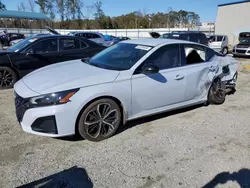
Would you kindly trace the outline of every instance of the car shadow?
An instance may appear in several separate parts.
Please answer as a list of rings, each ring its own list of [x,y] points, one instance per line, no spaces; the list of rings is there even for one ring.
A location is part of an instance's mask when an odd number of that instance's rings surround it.
[[[250,170],[248,169],[242,169],[237,172],[230,173],[228,172],[223,172],[216,175],[212,180],[202,187],[203,188],[213,188],[217,187],[217,185],[221,184],[225,184],[230,181],[237,182],[241,188],[249,188],[250,186]]]
[[[86,171],[84,168],[80,168],[76,166],[73,167],[68,169],[38,180],[32,182],[18,187],[19,188],[45,188],[76,188],[80,187],[89,188],[93,188],[93,184]]]
[[[121,126],[120,127],[117,132],[117,134],[119,134],[127,130],[128,129],[135,127],[135,126],[150,122],[167,117],[172,116],[174,115],[183,113],[194,110],[203,106],[205,105],[203,104],[200,104],[196,105],[180,109],[167,112],[160,113],[155,115],[148,116],[143,118],[135,119],[137,120],[128,121],[125,125]]]

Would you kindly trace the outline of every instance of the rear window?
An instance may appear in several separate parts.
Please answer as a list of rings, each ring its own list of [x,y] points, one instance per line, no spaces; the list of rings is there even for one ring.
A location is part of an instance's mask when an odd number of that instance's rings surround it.
[[[160,38],[173,39],[180,39],[180,35],[178,34],[168,33],[170,34],[164,34],[160,36]]]

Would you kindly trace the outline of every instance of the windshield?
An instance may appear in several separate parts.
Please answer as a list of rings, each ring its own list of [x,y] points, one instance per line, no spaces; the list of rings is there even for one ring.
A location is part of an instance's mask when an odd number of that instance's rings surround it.
[[[119,43],[106,49],[102,51],[90,59],[87,63],[94,66],[100,67],[105,69],[116,70],[128,70],[152,48],[151,46],[140,45],[134,44],[123,43]]]
[[[33,42],[37,40],[37,38],[30,37],[28,38],[27,38],[23,40],[18,43],[15,44],[9,48],[8,47],[8,51],[16,52],[20,51],[20,50],[28,45]]]
[[[250,44],[250,38],[246,39],[243,39],[239,42],[241,43],[245,43],[246,45],[246,43],[249,44]]]

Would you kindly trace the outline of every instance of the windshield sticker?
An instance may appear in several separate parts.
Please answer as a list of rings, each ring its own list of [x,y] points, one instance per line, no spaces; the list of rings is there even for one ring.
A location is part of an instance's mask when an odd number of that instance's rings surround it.
[[[139,45],[134,48],[138,49],[148,51],[152,48],[151,47]]]
[[[37,38],[32,38],[34,39],[30,39],[29,42],[31,43],[39,39]]]

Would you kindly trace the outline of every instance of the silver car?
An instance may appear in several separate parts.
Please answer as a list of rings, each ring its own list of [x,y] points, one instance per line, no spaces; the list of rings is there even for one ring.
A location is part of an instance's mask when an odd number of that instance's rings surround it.
[[[14,86],[15,92],[16,110],[18,119],[24,131],[39,135],[54,137],[58,137],[77,134],[78,133],[84,138],[93,141],[99,141],[114,135],[120,125],[125,124],[127,121],[162,112],[193,105],[206,103],[219,104],[224,103],[226,96],[225,86],[229,84],[234,85],[236,81],[237,69],[237,63],[235,59],[231,57],[225,56],[203,45],[181,40],[161,39],[143,39],[139,40],[131,40],[123,41],[107,48],[90,59],[77,60],[51,65],[35,71],[21,79]]]

